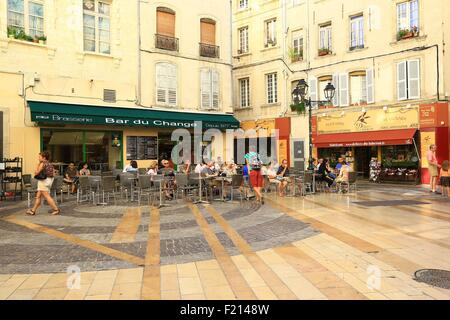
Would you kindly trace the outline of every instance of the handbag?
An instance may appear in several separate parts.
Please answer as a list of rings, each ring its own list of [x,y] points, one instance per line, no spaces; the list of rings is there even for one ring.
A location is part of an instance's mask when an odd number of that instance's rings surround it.
[[[45,168],[42,170],[36,175],[33,177],[37,180],[43,180],[47,179],[47,177],[46,173]]]

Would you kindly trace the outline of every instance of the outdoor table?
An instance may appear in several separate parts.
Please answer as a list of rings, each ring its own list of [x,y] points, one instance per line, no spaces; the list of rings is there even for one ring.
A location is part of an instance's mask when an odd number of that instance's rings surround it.
[[[199,200],[192,202],[195,204],[202,203],[209,204],[209,202],[204,200],[203,201],[202,194],[202,181],[207,180],[205,179],[215,178],[213,177],[202,177],[199,173],[199,176],[197,177],[191,177],[192,180],[198,180],[199,182]]]
[[[292,190],[290,195],[287,195],[287,197],[295,197],[296,195],[296,178],[300,177],[300,175],[296,174],[291,174],[285,178],[290,178],[290,181],[292,186]]]
[[[163,201],[163,195],[165,187],[163,187],[163,184],[167,181],[173,180],[173,177],[168,176],[164,176],[160,178],[158,178],[153,180],[153,183],[155,183],[159,184],[159,188],[160,202],[158,206],[158,208],[165,207],[169,207],[170,205],[165,202],[165,196]]]
[[[130,194],[131,192],[131,202],[135,201],[134,200],[134,189],[136,182],[138,179],[138,177],[136,176],[131,176],[133,177],[128,177],[128,180],[132,180]]]

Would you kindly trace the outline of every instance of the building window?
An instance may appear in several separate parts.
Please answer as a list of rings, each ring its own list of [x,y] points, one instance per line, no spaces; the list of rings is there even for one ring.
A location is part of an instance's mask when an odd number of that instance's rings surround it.
[[[271,74],[266,74],[266,87],[267,99],[267,103],[270,104],[276,103],[278,102],[277,89],[277,73],[269,73]]]
[[[356,105],[367,104],[367,89],[366,74],[365,70],[360,72],[354,72],[350,73],[350,104],[352,105]]]
[[[418,36],[419,32],[419,4],[418,0],[412,0],[397,4],[397,40]]]
[[[220,50],[219,46],[216,46],[216,23],[214,20],[206,18],[202,18],[200,21],[201,38],[200,43],[200,56],[204,57],[215,58],[220,58]]]
[[[22,0],[8,0],[7,5],[8,15],[8,34],[13,35],[19,39],[28,40],[24,37],[27,36],[32,38],[30,40],[44,36],[44,7],[42,2],[38,0],[34,1]]]
[[[248,27],[244,27],[239,29],[239,54],[247,53],[249,50],[249,41],[248,39],[249,35],[248,31]]]
[[[303,36],[301,35],[295,34],[297,35],[293,35],[292,45],[291,60],[293,62],[295,62],[303,60],[304,52],[304,45]]]
[[[155,47],[160,49],[172,51],[178,51],[178,40],[175,36],[175,24],[176,16],[174,11],[170,9],[163,7],[157,7],[157,21],[155,41]]]
[[[156,66],[156,86],[157,96],[156,100],[158,105],[177,106],[177,66],[169,63],[158,63]]]
[[[319,56],[328,55],[326,54],[331,54],[332,50],[332,28],[331,24],[326,24],[328,25],[324,25],[319,28]]]
[[[209,109],[218,110],[219,108],[219,74],[217,71],[209,69],[201,69],[201,108],[204,109],[211,110]]]
[[[265,47],[274,46],[275,46],[277,42],[276,35],[276,19],[272,19],[265,22]]]
[[[354,17],[351,18],[351,37],[350,50],[353,50],[359,48],[364,48],[364,19],[362,15]]]
[[[248,0],[239,0],[239,8],[240,10],[247,9],[248,7]]]
[[[111,54],[110,47],[110,4],[108,3],[96,0],[83,0],[83,13],[84,41],[84,51],[96,52],[104,54]]]
[[[239,80],[239,86],[240,106],[241,108],[250,107],[250,79],[248,78],[244,78]]]
[[[420,92],[420,60],[410,60],[408,61],[403,61],[397,64],[397,92],[398,100],[419,99],[421,95]]]

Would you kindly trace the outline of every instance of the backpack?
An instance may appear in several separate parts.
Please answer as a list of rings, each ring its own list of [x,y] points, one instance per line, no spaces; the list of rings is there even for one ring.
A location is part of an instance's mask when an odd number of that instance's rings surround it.
[[[262,163],[259,158],[259,155],[257,155],[257,156],[253,158],[251,163],[250,164],[252,170],[260,170],[262,166]]]

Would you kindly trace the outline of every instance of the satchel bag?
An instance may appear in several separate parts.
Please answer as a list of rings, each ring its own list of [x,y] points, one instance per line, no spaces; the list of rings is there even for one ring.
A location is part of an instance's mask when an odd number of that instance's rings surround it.
[[[47,179],[47,176],[45,168],[43,168],[38,174],[33,177],[37,180],[43,180]]]

